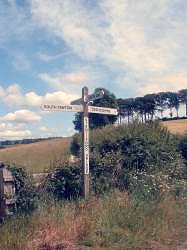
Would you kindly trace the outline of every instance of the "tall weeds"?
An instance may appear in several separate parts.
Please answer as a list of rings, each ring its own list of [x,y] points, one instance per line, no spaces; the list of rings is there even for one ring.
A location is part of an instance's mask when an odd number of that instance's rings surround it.
[[[187,223],[186,209],[187,207],[187,200],[183,199],[175,199],[171,197],[163,198],[162,200],[149,202],[137,200],[133,197],[129,197],[126,193],[116,191],[108,195],[98,197],[94,197],[87,201],[82,200],[62,203],[51,201],[42,203],[34,214],[28,217],[19,217],[10,219],[6,224],[1,226],[0,231],[0,249],[3,250],[37,250],[41,249],[45,250],[50,249],[91,249],[96,250],[103,249],[156,249],[160,250],[164,249],[168,250],[175,249],[183,239],[183,232]]]

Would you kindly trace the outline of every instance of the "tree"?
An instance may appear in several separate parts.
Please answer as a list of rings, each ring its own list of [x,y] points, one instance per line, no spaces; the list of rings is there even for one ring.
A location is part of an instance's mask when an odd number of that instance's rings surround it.
[[[108,124],[113,124],[116,122],[117,118],[117,116],[113,115],[105,115],[101,114],[89,113],[89,127],[92,129],[104,126]],[[104,95],[103,98],[96,100],[92,103],[90,103],[90,105],[97,106],[108,107],[113,108],[117,108],[117,101],[115,95],[106,89],[102,88],[96,88],[94,92],[95,93],[102,90],[104,91]],[[77,113],[76,112],[74,122],[73,120],[75,130],[76,130],[80,132],[82,131],[81,123],[82,125],[82,113]]]
[[[155,100],[155,96],[157,95],[153,94],[148,94],[143,97],[144,99],[143,98],[144,105],[144,109],[145,115],[148,114],[148,119],[152,118],[151,119],[152,121],[155,111],[156,105]]]
[[[180,90],[178,94],[179,96],[179,100],[183,103],[185,104],[186,108],[186,113],[185,111],[186,115],[185,113],[186,117],[187,117],[187,89],[182,89],[184,90]]]
[[[128,120],[128,124],[130,120],[130,117],[133,117],[134,111],[134,100],[133,98],[129,98],[127,99],[118,99],[119,113],[120,116],[125,117],[127,116]]]
[[[137,112],[141,117],[142,123],[143,121],[143,114],[144,116],[144,120],[146,121],[145,111],[144,98],[142,97],[136,97],[134,103],[134,108],[135,112]]]
[[[180,104],[179,99],[177,93],[171,92],[167,92],[168,106],[168,107],[170,110],[170,117],[172,118],[173,115],[172,110],[174,108],[176,109],[177,117],[179,116],[178,112],[179,110],[179,106]]]
[[[156,110],[160,112],[161,118],[163,118],[163,112],[167,107],[167,96],[165,92],[161,92],[155,95],[155,100]]]

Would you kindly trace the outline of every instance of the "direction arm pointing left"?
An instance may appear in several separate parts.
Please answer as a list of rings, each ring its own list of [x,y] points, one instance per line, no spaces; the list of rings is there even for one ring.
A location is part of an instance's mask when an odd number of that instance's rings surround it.
[[[83,106],[81,105],[69,105],[53,104],[42,104],[41,107],[42,110],[45,111],[57,111],[72,112],[83,112]]]

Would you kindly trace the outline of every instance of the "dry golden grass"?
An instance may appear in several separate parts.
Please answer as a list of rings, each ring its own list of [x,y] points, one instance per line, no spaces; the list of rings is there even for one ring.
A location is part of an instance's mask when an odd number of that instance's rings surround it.
[[[29,171],[32,173],[44,172],[48,170],[48,169],[53,166],[54,161],[63,161],[69,154],[69,150],[71,138],[70,137],[66,138],[60,139],[55,139],[44,141],[34,143],[25,145],[20,145],[8,148],[2,149],[0,151],[0,161],[7,163],[12,164],[18,165],[24,167]]]
[[[92,197],[86,201],[81,200],[74,202],[59,202],[47,199],[46,201],[41,202],[37,210],[32,215],[13,217],[0,227],[0,250],[53,250],[57,249],[72,250],[128,250],[126,249],[141,250],[145,249],[154,250],[172,250],[176,249],[186,241],[186,232],[187,218],[186,214],[187,208],[187,199],[176,199],[167,196],[159,201],[150,202],[139,200],[130,197],[125,193],[116,192],[102,197]]]
[[[118,193],[100,198],[94,197],[88,201],[81,201],[77,203],[67,203],[63,208],[58,207],[58,204],[54,204],[59,210],[55,217],[47,215],[44,222],[39,218],[38,230],[35,231],[28,248],[34,250],[45,249],[55,249],[78,250],[88,249],[93,250],[135,249],[166,250],[175,249],[185,239],[179,239],[178,234],[180,235],[186,224],[186,220],[184,211],[186,211],[180,203],[181,202],[169,197],[157,203],[149,203],[130,200],[126,193]],[[62,215],[58,216],[60,209],[63,209]],[[35,224],[37,218],[32,217]],[[186,204],[185,199],[181,203]]]
[[[187,119],[183,119],[185,120],[181,120],[167,121],[161,122],[162,125],[167,127],[171,133],[178,134],[183,134],[187,133]]]

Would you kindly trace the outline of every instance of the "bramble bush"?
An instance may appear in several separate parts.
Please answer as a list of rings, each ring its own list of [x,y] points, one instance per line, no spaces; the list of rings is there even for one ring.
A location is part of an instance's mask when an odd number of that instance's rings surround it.
[[[77,198],[82,195],[82,172],[80,164],[76,165],[71,164],[68,162],[63,163],[65,164],[61,164],[56,168],[55,172],[49,174],[45,181],[44,186],[45,191],[49,194],[57,198],[58,199],[67,199],[69,200]]]
[[[19,213],[26,213],[26,214],[30,213],[36,208],[37,200],[37,191],[33,184],[33,182],[30,175],[27,173],[25,169],[20,167],[10,166],[9,169],[11,171],[14,178],[15,190],[16,205],[15,210],[14,212]]]
[[[187,164],[187,134],[184,136],[183,136],[180,138],[179,147],[180,150],[182,155],[186,161]]]
[[[90,161],[91,183],[91,189],[93,193],[98,194],[108,192],[112,189],[126,190],[139,196],[144,199],[154,199],[158,197],[163,193],[168,192],[173,192],[176,194],[181,194],[185,191],[184,166],[183,160],[178,149],[178,141],[176,137],[169,133],[167,129],[161,126],[157,123],[152,122],[143,124],[136,122],[132,124],[124,126],[107,126],[100,129],[92,130],[90,134]],[[55,190],[59,190],[63,193],[62,198],[66,198],[67,196],[74,197],[81,193],[80,187],[82,182],[80,165],[79,163],[76,171],[76,165],[72,173],[72,166],[65,167],[64,170],[59,168],[55,174],[55,179],[51,184]],[[76,134],[72,141],[71,150],[74,155],[80,156],[81,148],[81,138],[80,134]],[[73,182],[73,177],[77,183],[70,188],[70,183]],[[62,175],[62,180],[59,186],[58,175]]]
[[[162,127],[157,123],[146,123],[144,124],[135,122],[135,123],[125,126],[120,126],[116,127],[110,126],[100,129],[91,132],[91,161],[92,187],[96,193],[112,188],[117,188],[131,192],[137,192],[148,197],[157,195],[164,191],[174,190],[176,187],[181,188],[184,186],[183,178],[184,166],[180,153],[178,151],[177,142],[177,138],[168,132],[166,128]]]

